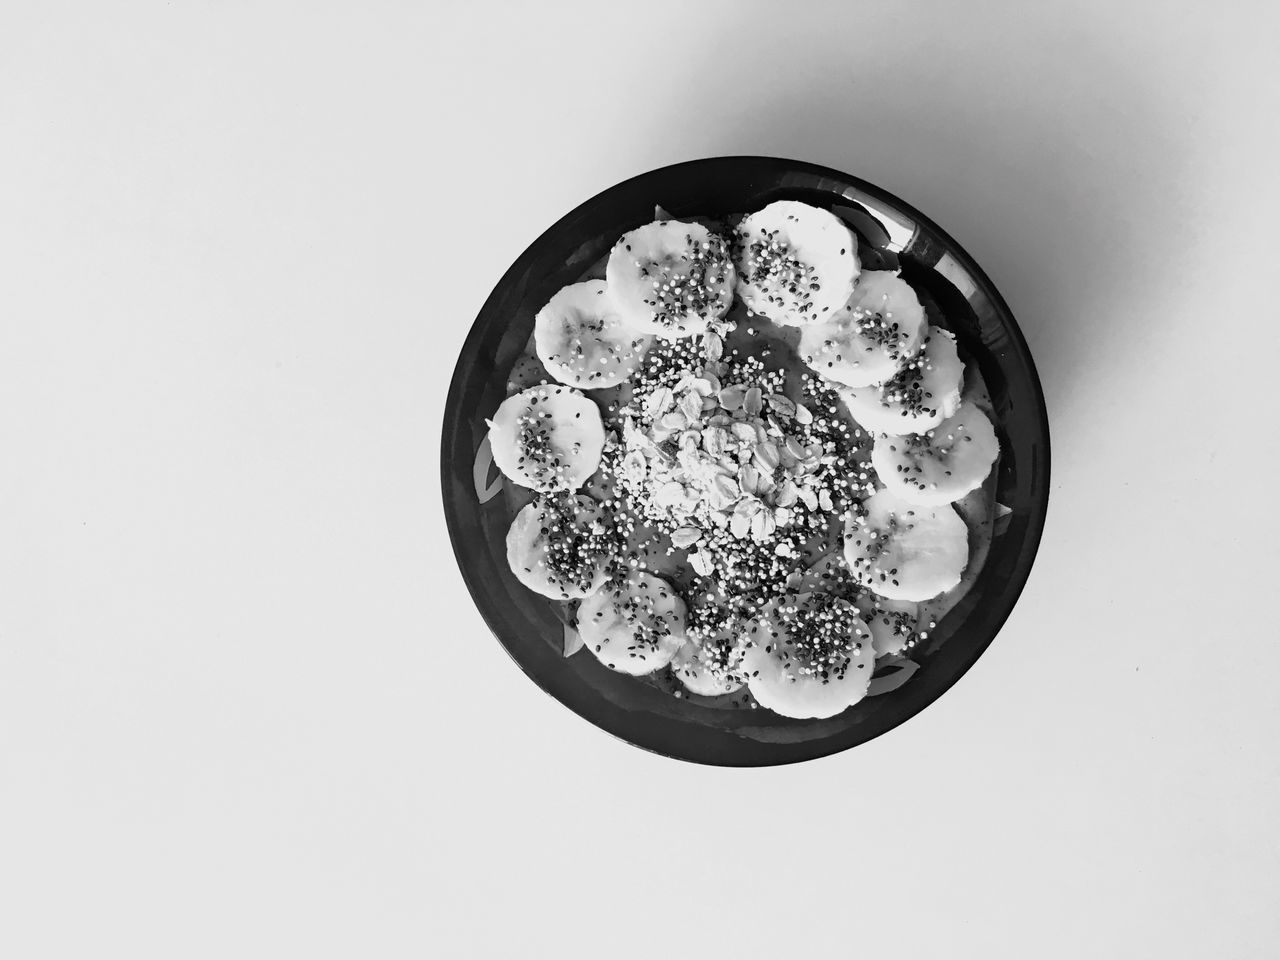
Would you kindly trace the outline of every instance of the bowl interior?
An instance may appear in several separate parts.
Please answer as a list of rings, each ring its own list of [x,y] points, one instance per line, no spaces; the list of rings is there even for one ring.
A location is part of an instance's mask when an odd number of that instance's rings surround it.
[[[948,689],[990,644],[1016,602],[1034,559],[1048,503],[1049,437],[1043,397],[1031,356],[1008,308],[983,272],[951,238],[906,204],[870,184],[826,168],[775,158],[727,157],[683,163],[642,174],[588,200],[541,235],[506,272],[482,308],[463,347],[448,394],[442,438],[442,494],[453,547],[470,592],[490,628],[521,668],[550,694],[588,720],[631,743],[675,758],[720,765],[763,765],[793,762],[830,754],[869,740],[913,716]],[[510,572],[504,553],[509,516],[501,496],[481,503],[487,477],[477,477],[475,467],[489,418],[504,398],[507,374],[531,335],[535,314],[559,288],[578,279],[624,232],[652,219],[656,203],[676,217],[750,212],[778,199],[795,199],[833,210],[855,229],[883,266],[899,266],[904,278],[938,305],[966,355],[978,364],[991,395],[1002,451],[996,477],[996,502],[1009,510],[998,523],[988,556],[973,587],[932,633],[929,644],[912,655],[921,668],[899,689],[864,701],[828,720],[791,720],[764,710],[723,710],[696,705],[606,668],[587,653],[562,657],[563,627],[553,605],[524,588]]]

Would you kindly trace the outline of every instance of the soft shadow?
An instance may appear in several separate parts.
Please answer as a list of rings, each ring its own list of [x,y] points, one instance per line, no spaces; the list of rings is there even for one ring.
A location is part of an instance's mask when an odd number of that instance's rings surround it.
[[[883,77],[848,56],[827,56],[820,45],[811,52],[823,69],[778,78],[767,94],[710,123],[704,154],[769,154],[819,162],[880,185],[915,206],[951,234],[973,255],[1008,301],[1031,346],[1046,393],[1051,420],[1068,419],[1083,381],[1105,382],[1151,335],[1127,320],[1154,285],[1165,282],[1187,241],[1166,225],[1178,219],[1175,207],[1192,208],[1194,199],[1179,195],[1191,146],[1179,141],[1176,118],[1127,50],[1092,35],[1045,47],[1043,77],[1071,77],[1070,85],[1020,85],[1006,80],[1029,67],[1006,69],[990,50],[959,49],[945,62],[914,63],[899,76]]]

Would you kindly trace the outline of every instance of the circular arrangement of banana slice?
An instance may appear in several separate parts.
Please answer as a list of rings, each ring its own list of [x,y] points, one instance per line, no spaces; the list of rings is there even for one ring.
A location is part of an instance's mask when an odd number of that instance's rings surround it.
[[[975,404],[966,400],[953,415],[924,433],[904,435],[879,435],[874,442],[870,459],[881,482],[903,501],[928,506],[937,506],[955,502],[982,484],[999,454],[999,444],[990,420]]]
[[[508,563],[515,576],[526,586],[544,596],[557,600],[582,599],[595,592],[605,583],[612,560],[612,546],[600,504],[589,496],[564,494],[541,498],[530,503],[520,510],[509,529],[506,540]]]
[[[813,370],[829,380],[851,387],[864,387],[884,382],[896,373],[904,359],[918,351],[926,324],[925,313],[914,290],[892,271],[864,271],[859,277],[850,300],[827,320],[801,327],[798,354]]]
[[[851,602],[825,593],[805,593],[793,600],[765,604],[752,628],[752,644],[744,656],[743,667],[750,692],[761,705],[784,716],[801,719],[833,717],[865,697],[874,669],[874,654],[871,631]]]
[[[489,422],[489,435],[494,463],[513,482],[540,492],[577,490],[598,468],[604,444],[604,428],[598,407],[580,392],[565,386],[543,385],[527,389],[506,399]]]
[[[732,304],[734,273],[724,242],[702,224],[661,219],[624,234],[612,248],[606,266],[606,281],[609,295],[624,322],[636,330],[670,340],[702,334],[711,322],[722,318]]]
[[[904,360],[900,369],[889,379],[878,385],[841,388],[840,394],[854,420],[868,430],[889,434],[919,433],[932,429],[954,414],[960,406],[964,367],[957,353],[954,334],[936,327],[930,327],[920,350]]]
[[[645,571],[633,571],[623,580],[610,582],[581,602],[577,614],[577,628],[585,647],[610,669],[633,675],[649,674],[668,665],[685,642],[686,606],[671,584]]]
[[[608,295],[605,280],[589,280],[566,286],[556,293],[536,316],[534,336],[537,355],[554,378],[567,385],[589,389],[607,388],[625,381],[639,366],[654,338],[627,326]]]
[[[825,320],[848,302],[860,270],[855,237],[840,219],[830,212],[797,201],[777,201],[744,218],[738,226],[734,255],[740,297],[751,311],[784,326],[800,326]]]
[[[579,601],[575,622],[584,647],[611,670],[649,678],[662,689],[714,699],[746,688],[759,706],[790,718],[827,718],[866,697],[877,657],[905,657],[936,619],[961,580],[970,556],[964,499],[982,487],[1001,451],[991,419],[971,400],[962,401],[965,373],[953,333],[929,324],[920,297],[896,271],[862,271],[854,233],[834,214],[798,201],[778,201],[740,220],[731,246],[704,223],[660,219],[624,234],[610,250],[602,279],[587,279],[561,288],[536,315],[533,338],[508,375],[508,396],[488,423],[493,463],[515,484],[507,498],[517,512],[506,534],[507,562],[522,585],[555,601]],[[838,518],[827,527],[825,559],[800,575],[784,567],[767,591],[730,597],[703,572],[658,514],[610,515],[622,507],[612,445],[605,470],[599,469],[606,445],[604,408],[611,424],[662,375],[669,355],[707,364],[711,404],[700,391],[680,413],[682,442],[711,452],[720,433],[699,429],[727,392],[718,380],[735,292],[751,312],[798,331],[787,339],[769,323],[758,325],[779,350],[796,341],[799,358],[837,393],[855,422],[874,438],[869,451],[859,447],[862,490],[877,490],[847,513],[841,536]],[[740,386],[742,416],[763,409],[763,393]],[[795,407],[795,400],[770,394],[769,404]],[[835,516],[836,508],[811,492],[814,502]],[[689,452],[682,447],[664,451],[669,458]],[[702,347],[687,339],[707,332]],[[730,615],[717,620],[718,602]]]
[[[952,506],[926,507],[906,502],[885,488],[862,502],[862,511],[847,521],[844,536],[844,556],[856,580],[878,595],[892,600],[921,601],[930,599],[957,585],[968,561],[968,528]]]

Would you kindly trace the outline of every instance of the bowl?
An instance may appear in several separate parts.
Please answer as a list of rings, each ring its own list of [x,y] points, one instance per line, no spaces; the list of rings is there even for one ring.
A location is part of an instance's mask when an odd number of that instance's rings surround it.
[[[1043,395],[1029,350],[1009,308],[988,277],[959,244],[917,210],[882,189],[850,175],[802,161],[738,155],[690,161],[647,172],[612,187],[581,204],[545,231],[507,270],[482,307],[461,350],[445,403],[441,456],[443,501],[452,548],[472,598],[495,637],[531,680],[584,719],[634,745],[680,760],[727,766],[758,766],[790,763],[830,755],[868,741],[913,717],[949,689],[991,644],[1016,602],[1034,561],[1047,510],[1050,465],[1048,424]],[[564,656],[565,626],[554,604],[521,586],[507,566],[504,540],[511,517],[487,454],[486,421],[504,398],[508,373],[532,333],[535,314],[560,287],[575,281],[605,254],[622,233],[653,219],[656,204],[676,218],[750,212],[781,198],[799,200],[834,211],[859,234],[861,245],[885,267],[895,267],[942,310],[961,347],[978,366],[989,389],[1002,451],[994,479],[998,518],[986,560],[970,590],[911,655],[915,672],[895,689],[866,698],[834,718],[796,721],[761,709],[719,709],[683,700],[633,677],[611,671],[586,652]]]

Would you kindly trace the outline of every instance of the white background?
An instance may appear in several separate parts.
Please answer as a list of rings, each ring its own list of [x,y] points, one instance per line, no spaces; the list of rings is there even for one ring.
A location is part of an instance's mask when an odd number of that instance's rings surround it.
[[[440,4],[354,3],[4,4],[0,16],[0,955],[10,958],[555,957],[1262,958],[1280,948],[1280,751],[1275,282],[1280,25],[1270,3],[858,3]],[[443,396],[461,340],[494,282],[532,239],[573,205],[633,173],[692,157],[736,153],[790,155],[847,170],[899,194],[952,232],[988,271],[1019,316],[1041,370],[1053,429],[1053,498],[1041,553],[1020,604],[992,648],[954,690],[905,726],[846,754],[790,768],[724,771],[665,760],[617,742],[538,691],[491,638],[464,592],[444,531],[437,463]]]

